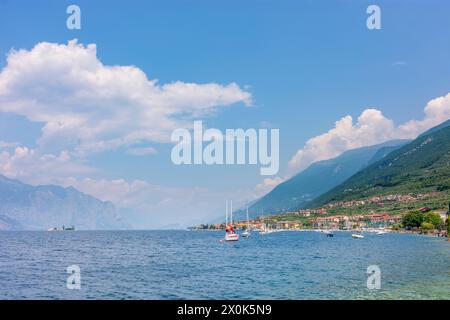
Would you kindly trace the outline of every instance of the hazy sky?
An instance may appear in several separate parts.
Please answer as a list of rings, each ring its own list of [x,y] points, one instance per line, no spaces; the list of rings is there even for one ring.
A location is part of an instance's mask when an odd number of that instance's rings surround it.
[[[224,211],[225,199],[234,199],[236,206],[261,195],[281,181],[305,168],[311,162],[336,156],[346,150],[398,138],[412,138],[424,130],[450,117],[450,25],[448,1],[241,1],[180,0],[176,1],[0,1],[0,173],[33,184],[52,183],[74,187],[115,204],[140,228],[184,225],[216,217]],[[170,159],[172,130],[191,125],[194,120],[203,120],[205,126],[222,130],[229,128],[278,128],[280,132],[280,170],[276,176],[263,177],[256,165],[200,166],[175,166]],[[369,30],[366,26],[368,4],[377,4],[381,9],[381,30]],[[66,7],[76,3],[81,9],[81,30],[68,30]]]

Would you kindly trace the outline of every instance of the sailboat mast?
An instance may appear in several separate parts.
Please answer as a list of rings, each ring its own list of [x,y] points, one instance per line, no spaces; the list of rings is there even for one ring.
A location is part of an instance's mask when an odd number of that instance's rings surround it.
[[[249,228],[249,221],[248,208],[248,204],[246,210],[247,224],[247,228]]]
[[[230,218],[231,222],[230,223],[232,227],[233,224],[233,220],[232,205],[232,200],[230,200]]]
[[[227,227],[228,223],[228,200],[226,200],[226,216],[225,229]]]

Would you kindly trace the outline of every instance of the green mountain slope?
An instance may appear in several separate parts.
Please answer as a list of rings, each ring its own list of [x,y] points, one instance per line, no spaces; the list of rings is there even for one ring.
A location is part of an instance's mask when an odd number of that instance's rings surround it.
[[[447,122],[426,132],[410,143],[392,152],[385,157],[357,173],[343,183],[314,200],[308,203],[308,207],[318,207],[330,202],[345,201],[364,198],[375,195],[392,194],[424,193],[450,190],[450,123]]]
[[[376,145],[350,150],[335,158],[328,160],[316,162],[300,173],[279,185],[270,192],[250,206],[249,212],[252,217],[258,216],[262,213],[273,213],[298,209],[311,200],[338,185],[366,166],[382,158],[392,151],[409,142],[409,140],[395,140]],[[238,216],[243,212],[237,212]]]

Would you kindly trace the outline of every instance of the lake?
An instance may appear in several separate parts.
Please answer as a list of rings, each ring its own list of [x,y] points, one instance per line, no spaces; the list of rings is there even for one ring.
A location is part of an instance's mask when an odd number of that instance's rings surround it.
[[[310,232],[280,232],[261,236],[255,233],[234,243],[223,243],[219,241],[224,236],[223,232],[167,231],[117,231],[25,232],[0,232],[0,299],[450,299],[450,242],[440,238],[406,234],[388,234],[380,235],[365,233],[364,239],[352,239],[349,232],[336,232],[334,238],[327,238],[324,233]],[[70,290],[65,286],[68,275],[65,271],[69,265],[78,265],[81,271],[81,290]],[[381,271],[381,288],[369,290],[366,283],[368,277],[367,268],[372,265],[378,266]]]

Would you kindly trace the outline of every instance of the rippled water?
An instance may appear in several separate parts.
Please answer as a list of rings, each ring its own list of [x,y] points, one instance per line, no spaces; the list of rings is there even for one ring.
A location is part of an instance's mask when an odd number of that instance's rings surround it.
[[[311,232],[284,232],[260,236],[255,233],[248,239],[242,239],[236,243],[220,243],[223,232],[155,231],[78,231],[74,232],[0,232],[0,299],[367,299],[450,299],[450,243],[443,239],[403,234],[367,235],[364,239],[352,239],[349,233],[343,232],[336,233],[334,238],[327,238],[324,234]],[[70,290],[66,288],[67,266],[74,264],[81,268],[81,290]],[[366,270],[369,265],[378,265],[381,269],[381,290],[369,290],[366,286],[367,275]]]

